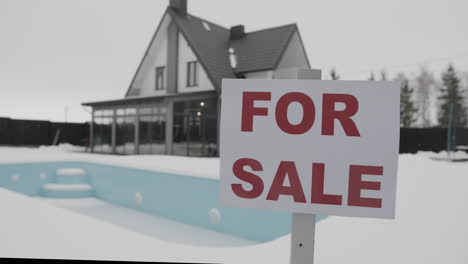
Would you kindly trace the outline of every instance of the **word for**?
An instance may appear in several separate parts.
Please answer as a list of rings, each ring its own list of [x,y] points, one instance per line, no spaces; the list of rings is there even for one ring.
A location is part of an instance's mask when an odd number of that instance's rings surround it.
[[[286,133],[296,135],[305,133],[311,129],[314,123],[316,118],[314,101],[308,95],[298,92],[291,92],[285,94],[279,98],[276,104],[274,113],[277,125],[280,129]],[[358,112],[359,106],[358,100],[353,95],[345,94],[323,94],[322,99],[322,113],[321,120],[322,124],[321,131],[321,135],[334,135],[335,127],[334,129],[335,120],[338,120],[343,128],[346,135],[359,138],[360,134],[355,123],[351,118]],[[269,116],[269,109],[265,107],[254,107],[255,101],[271,101],[271,92],[243,92],[242,103],[242,111],[241,132],[253,132],[253,124],[254,116]],[[303,116],[301,121],[297,124],[292,124],[288,119],[288,106],[295,101],[303,107]],[[335,103],[343,103],[346,107],[342,110],[335,110]]]

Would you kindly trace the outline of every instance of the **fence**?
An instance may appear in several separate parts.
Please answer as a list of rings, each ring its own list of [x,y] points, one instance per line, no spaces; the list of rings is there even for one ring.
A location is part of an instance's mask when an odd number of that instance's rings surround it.
[[[73,145],[79,145],[83,146],[88,144],[89,128],[89,123],[62,123],[46,121],[30,120],[18,120],[7,118],[0,118],[0,145],[28,146],[51,145],[55,143],[69,143]]]
[[[89,123],[59,123],[47,121],[25,120],[16,120],[8,118],[0,118],[0,145],[32,146],[47,145],[51,145],[55,143],[67,143],[84,146],[88,144],[89,132]],[[415,153],[418,151],[431,151],[438,152],[447,149],[447,128],[400,128],[400,153]],[[468,128],[455,128],[454,138],[453,143],[455,147],[461,145],[468,146]]]
[[[438,152],[447,149],[447,140],[448,128],[435,127],[437,128],[400,128],[400,153],[415,153],[418,151],[429,151]],[[468,147],[468,128],[455,128],[453,137],[454,135],[453,143],[454,147],[463,145]]]

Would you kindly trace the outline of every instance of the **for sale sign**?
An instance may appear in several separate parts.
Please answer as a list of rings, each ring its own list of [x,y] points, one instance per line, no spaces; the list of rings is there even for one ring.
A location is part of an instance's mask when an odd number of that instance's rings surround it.
[[[249,80],[223,79],[220,143],[221,171],[221,200],[223,205],[238,207],[267,209],[316,214],[384,218],[395,218],[396,183],[399,143],[399,83],[390,81],[332,81],[310,80]]]

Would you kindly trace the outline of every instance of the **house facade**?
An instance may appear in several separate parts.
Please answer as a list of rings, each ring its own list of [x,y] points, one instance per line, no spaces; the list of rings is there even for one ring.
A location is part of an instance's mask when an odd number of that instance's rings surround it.
[[[171,0],[146,51],[126,93],[122,99],[83,103],[83,105],[92,107],[92,120],[90,128],[90,148],[91,152],[122,154],[158,154],[196,156],[218,156],[220,107],[221,103],[221,83],[224,78],[271,79],[282,70],[293,68],[310,68],[309,62],[296,24],[292,24],[253,32],[245,32],[243,25],[226,28],[187,13],[187,0]]]

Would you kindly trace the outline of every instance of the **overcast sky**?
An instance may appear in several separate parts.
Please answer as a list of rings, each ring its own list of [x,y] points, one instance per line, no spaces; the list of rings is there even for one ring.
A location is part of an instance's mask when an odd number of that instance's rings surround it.
[[[0,0],[0,117],[62,121],[88,121],[90,115],[80,106],[80,102],[122,98],[169,1],[165,0]],[[392,77],[398,70],[413,74],[422,66],[428,67],[439,75],[441,71],[451,60],[460,71],[468,71],[468,0],[329,0],[323,1],[301,0],[188,0],[189,12],[212,22],[228,27],[243,23],[249,31],[292,23],[298,24],[312,67],[323,69],[327,76],[330,69],[334,66],[343,79],[366,79],[373,70],[378,76],[381,69],[386,69]]]

